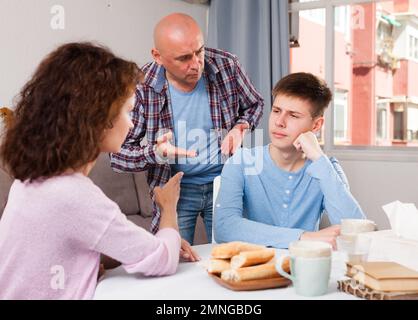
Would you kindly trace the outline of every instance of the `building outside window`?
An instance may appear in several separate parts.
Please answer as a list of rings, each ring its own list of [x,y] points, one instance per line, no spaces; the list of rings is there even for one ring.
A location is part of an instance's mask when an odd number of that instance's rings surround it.
[[[395,146],[400,147],[417,147],[418,115],[417,111],[418,87],[415,79],[418,72],[418,2],[410,0],[358,1],[342,0],[314,1],[291,2],[291,13],[299,12],[298,47],[290,48],[291,72],[310,72],[326,80],[333,89],[334,97],[332,112],[326,117],[325,128],[320,138],[331,148],[348,147],[366,147],[370,148]],[[333,14],[331,19],[329,14],[331,9]]]

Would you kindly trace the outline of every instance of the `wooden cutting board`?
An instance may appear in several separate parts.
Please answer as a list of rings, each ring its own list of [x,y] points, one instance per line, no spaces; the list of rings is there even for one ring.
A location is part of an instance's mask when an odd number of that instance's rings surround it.
[[[212,279],[220,285],[231,290],[236,291],[250,291],[268,289],[286,287],[290,285],[291,281],[283,277],[279,277],[266,279],[256,280],[251,280],[238,282],[226,281],[222,279],[218,276],[213,274],[208,274]]]

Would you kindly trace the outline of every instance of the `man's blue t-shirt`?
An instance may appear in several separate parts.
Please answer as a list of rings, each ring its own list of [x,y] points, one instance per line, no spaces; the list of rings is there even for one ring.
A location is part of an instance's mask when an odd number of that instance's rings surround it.
[[[169,88],[174,125],[175,145],[180,148],[197,151],[197,158],[180,158],[176,160],[174,164],[171,164],[172,176],[181,171],[185,173],[181,183],[202,185],[213,182],[214,178],[221,174],[222,168],[220,150],[218,143],[218,138],[213,126],[205,80],[203,76],[193,91],[185,93],[178,90],[169,84]]]

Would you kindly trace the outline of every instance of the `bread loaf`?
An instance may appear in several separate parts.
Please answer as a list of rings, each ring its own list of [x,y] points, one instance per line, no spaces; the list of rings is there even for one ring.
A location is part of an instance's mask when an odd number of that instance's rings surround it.
[[[215,259],[211,259],[209,262],[209,267],[208,265],[207,271],[212,274],[220,274],[224,271],[230,269],[230,262],[229,260]]]
[[[255,266],[236,269],[232,269],[226,270],[221,273],[221,278],[226,281],[238,282],[243,281],[254,280],[258,280],[271,278],[280,277],[280,276],[276,270],[275,265],[275,260],[273,259],[267,263]],[[289,259],[285,259],[282,264],[283,271],[289,272]]]
[[[258,250],[242,252],[239,254],[231,258],[231,269],[238,269],[244,267],[252,266],[260,264],[266,263],[275,257],[275,249],[261,249],[263,250]]]
[[[257,280],[262,279],[273,278],[279,276],[275,268],[275,265],[271,263],[268,264],[265,264],[257,266],[241,268],[239,269],[233,269],[227,270],[222,272],[221,277],[223,280],[228,281],[237,282],[251,280]]]
[[[213,248],[211,254],[213,258],[220,259],[230,259],[234,256],[237,255],[242,252],[246,251],[261,250],[266,248],[264,246],[247,243],[238,241],[234,241],[236,242],[231,242],[223,244],[218,245]]]

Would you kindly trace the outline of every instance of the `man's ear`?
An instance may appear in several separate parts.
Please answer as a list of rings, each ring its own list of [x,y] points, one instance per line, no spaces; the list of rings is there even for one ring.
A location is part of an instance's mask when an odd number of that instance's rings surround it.
[[[160,65],[162,65],[161,56],[159,52],[156,48],[153,48],[151,51],[151,53],[155,62]]]
[[[314,118],[314,122],[313,127],[311,131],[314,133],[318,133],[321,129],[324,123],[324,117],[322,116],[320,117],[319,117],[315,119]]]

